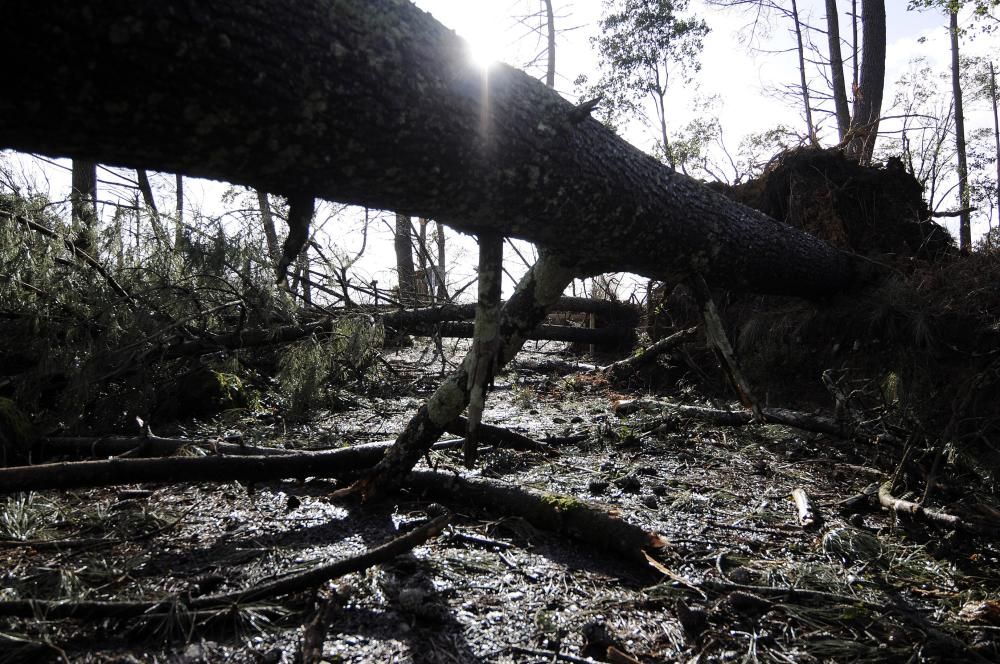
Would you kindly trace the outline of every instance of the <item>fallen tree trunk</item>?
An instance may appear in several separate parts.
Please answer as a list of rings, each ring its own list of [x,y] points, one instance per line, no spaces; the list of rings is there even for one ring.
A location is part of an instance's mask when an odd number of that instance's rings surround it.
[[[485,71],[472,66],[465,43],[425,12],[397,0],[302,0],[291,4],[257,0],[212,0],[195,4],[144,0],[83,3],[70,0],[7,1],[0,29],[0,55],[20,65],[7,72],[6,86],[17,93],[0,97],[0,147],[220,179],[305,200],[313,196],[433,218],[467,232],[494,232],[535,242],[563,255],[578,274],[622,270],[673,281],[699,271],[710,283],[764,292],[818,296],[846,289],[856,278],[855,262],[822,241],[729,200],[636,149],[532,77],[502,64]]]

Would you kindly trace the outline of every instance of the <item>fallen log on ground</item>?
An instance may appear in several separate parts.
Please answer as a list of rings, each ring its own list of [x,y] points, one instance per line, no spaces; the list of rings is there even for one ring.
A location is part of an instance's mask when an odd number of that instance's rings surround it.
[[[635,336],[634,328],[638,321],[638,311],[635,307],[615,302],[583,298],[561,297],[551,310],[600,314],[615,324],[595,329],[560,325],[540,325],[527,334],[529,340],[561,341],[619,347],[632,343]],[[221,349],[233,350],[286,344],[312,336],[333,333],[342,318],[335,316],[300,324],[246,329],[227,334],[203,334],[201,338],[181,341],[167,346],[157,355],[163,359],[195,356],[215,352]],[[398,310],[385,313],[373,313],[361,308],[343,310],[343,316],[367,316],[373,323],[378,322],[399,332],[416,335],[472,338],[473,325],[462,323],[474,318],[476,305],[473,303]]]
[[[406,478],[405,485],[428,497],[445,502],[457,502],[476,505],[492,511],[520,516],[539,528],[566,535],[600,549],[613,552],[639,564],[645,564],[644,550],[664,548],[668,542],[655,533],[625,522],[616,509],[601,506],[564,495],[544,493],[484,478],[470,478],[428,470],[414,470]]]
[[[152,482],[176,483],[183,482],[243,481],[248,482],[310,477],[342,477],[373,468],[395,441],[366,443],[331,450],[303,451],[274,448],[248,447],[205,439],[163,438],[153,437],[49,438],[43,441],[43,451],[86,457],[98,460],[50,463],[0,468],[0,493],[105,486]],[[486,424],[480,424],[479,443],[527,451],[555,453],[551,446],[506,429]],[[206,456],[170,457],[185,447],[200,447],[210,454]],[[466,420],[458,418],[445,427],[445,431],[464,436]],[[463,446],[461,438],[434,443],[430,449],[446,450]],[[135,453],[132,457],[103,458],[103,457]]]
[[[253,446],[207,438],[164,437],[151,435],[147,436],[59,437],[43,437],[32,450],[32,456],[35,462],[54,457],[69,457],[93,459],[126,456],[134,458],[167,457],[176,454],[185,448],[197,448],[207,453],[234,456],[287,456],[302,453],[336,452],[342,449],[369,449],[377,462],[376,450],[383,452],[395,441],[381,441],[357,444],[350,447],[331,450],[306,450]],[[552,448],[544,443],[505,428],[481,423],[479,439],[482,443],[517,450],[553,453]],[[447,425],[446,432],[456,435],[465,435],[466,419],[459,417]],[[437,442],[432,449],[448,449],[462,441],[457,439]]]

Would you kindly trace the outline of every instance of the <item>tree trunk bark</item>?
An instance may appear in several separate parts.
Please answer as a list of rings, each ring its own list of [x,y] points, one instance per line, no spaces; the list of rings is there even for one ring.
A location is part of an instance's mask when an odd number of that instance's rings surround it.
[[[397,213],[396,218],[394,236],[394,245],[397,269],[399,294],[399,302],[405,306],[415,306],[415,270],[413,257],[412,229],[409,217]]]
[[[805,60],[801,26],[796,0],[791,0],[791,7],[792,17],[794,24],[798,56],[800,79],[800,90],[804,108],[804,112],[807,125],[807,131],[810,143],[816,144],[817,140],[814,123],[813,122],[811,104],[806,73],[806,64]]]
[[[547,58],[546,81],[546,86],[550,88],[554,88],[555,78],[556,54],[556,35],[554,21],[554,13],[552,4],[552,0],[543,0],[546,12],[547,38]]]
[[[850,112],[847,99],[840,38],[837,0],[826,0],[826,17],[830,62],[832,92],[834,100],[840,142],[845,139],[850,125]]]
[[[96,162],[92,160],[74,158],[72,164],[72,190],[70,195],[73,224],[82,224],[89,228],[93,226],[97,216],[96,191],[97,187]]]
[[[444,227],[441,223],[435,221],[435,231],[434,235],[437,247],[437,263],[434,265],[436,289],[436,295],[438,303],[444,303],[450,300],[448,293],[446,279],[446,241]]]
[[[459,416],[469,403],[470,395],[469,378],[477,360],[473,353],[469,351],[458,369],[444,381],[410,421],[403,432],[369,476],[355,484],[350,490],[368,496],[381,493],[398,485],[406,474],[446,429],[449,423]],[[559,299],[560,295],[573,278],[574,272],[553,255],[543,255],[522,278],[514,294],[501,310],[495,369],[499,370],[511,360],[521,348],[528,335],[545,317],[548,311]]]
[[[273,265],[277,265],[281,255],[281,249],[279,243],[273,216],[267,193],[258,189],[256,192],[268,253]]]
[[[534,242],[561,254],[581,275],[623,270],[674,282],[698,271],[712,284],[772,293],[822,296],[845,289],[856,276],[852,259],[821,241],[729,200],[634,148],[533,78],[508,66],[497,66],[484,73],[469,62],[466,46],[455,34],[412,5],[394,0],[303,0],[290,4],[256,0],[211,0],[181,7],[151,0],[112,0],[100,2],[9,0],[0,29],[0,55],[22,64],[8,72],[7,85],[19,94],[0,96],[0,146],[224,180],[287,195],[298,193],[436,219],[465,232],[493,231]]]
[[[871,162],[878,131],[884,87],[886,47],[886,21],[884,0],[862,0],[862,59],[859,85],[855,93],[851,137],[846,149],[846,155],[864,165]]]
[[[963,101],[960,77],[959,32],[956,10],[949,11],[951,48],[951,67],[954,107],[955,111],[955,128],[957,163],[960,219],[959,228],[959,245],[961,253],[968,254],[971,250],[970,197],[968,183],[968,172],[964,124]]]
[[[1000,209],[1000,115],[998,115],[998,94],[996,82],[996,75],[993,62],[991,61],[989,66],[990,72],[990,95],[991,99],[994,128],[995,152],[994,156],[996,169],[995,193],[998,209]],[[987,236],[987,249],[990,249],[991,235],[988,231]]]
[[[175,250],[181,250],[184,246],[185,240],[184,215],[184,199],[183,176],[180,172],[175,175],[175,213],[176,217],[175,238]]]

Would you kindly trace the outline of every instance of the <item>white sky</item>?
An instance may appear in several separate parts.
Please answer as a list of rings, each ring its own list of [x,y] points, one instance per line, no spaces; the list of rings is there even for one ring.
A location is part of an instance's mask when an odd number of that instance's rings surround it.
[[[668,110],[670,127],[679,128],[691,118],[690,103],[695,96],[719,95],[721,104],[716,110],[723,127],[726,144],[733,150],[743,135],[785,124],[804,133],[800,107],[762,91],[798,80],[795,53],[773,54],[755,53],[742,44],[738,34],[750,18],[739,11],[704,6],[700,0],[692,0],[690,9],[706,20],[711,30],[705,41],[701,71],[690,88],[679,89]],[[525,24],[513,20],[539,11],[540,0],[416,0],[416,4],[483,50],[514,66],[522,66],[545,47]],[[884,113],[891,102],[893,85],[914,57],[925,55],[938,70],[946,71],[950,57],[946,15],[934,11],[907,12],[905,0],[887,0],[887,69]],[[596,33],[602,0],[555,0],[557,30],[557,90],[575,102],[572,81],[583,72],[595,78],[596,57],[589,41]],[[391,237],[383,223],[369,239],[369,253],[361,266],[366,280],[377,278],[381,284],[393,283]],[[220,184],[186,179],[186,196],[191,205],[209,214],[217,213]],[[64,198],[70,186],[67,171],[48,167],[38,172],[42,180],[47,179],[52,199]],[[823,0],[799,0],[800,14],[804,21],[822,27],[826,13]],[[774,50],[788,49],[794,44],[784,24],[778,23],[761,45]],[[963,43],[965,54],[983,54],[999,52],[997,35]],[[652,134],[635,127],[624,137],[646,150],[652,145]],[[172,176],[153,179],[164,199],[164,209],[171,209]],[[992,124],[982,111],[967,110],[967,129]],[[849,2],[841,0],[841,36],[850,38]],[[469,259],[454,281],[463,282],[472,271]],[[348,252],[361,240],[339,237]],[[820,45],[825,53],[825,36],[819,35]],[[974,237],[985,230],[985,224],[974,230]],[[466,258],[474,255],[465,242]],[[356,223],[346,223],[343,229],[356,228]],[[828,118],[824,126],[833,127]]]

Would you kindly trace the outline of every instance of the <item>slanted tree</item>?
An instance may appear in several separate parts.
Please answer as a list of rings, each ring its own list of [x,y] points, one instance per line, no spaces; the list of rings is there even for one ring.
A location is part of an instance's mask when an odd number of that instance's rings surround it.
[[[136,169],[137,181],[137,185],[144,204],[149,213],[152,227],[157,242],[163,247],[168,247],[168,238],[164,229],[162,223],[150,180],[146,169]]]

